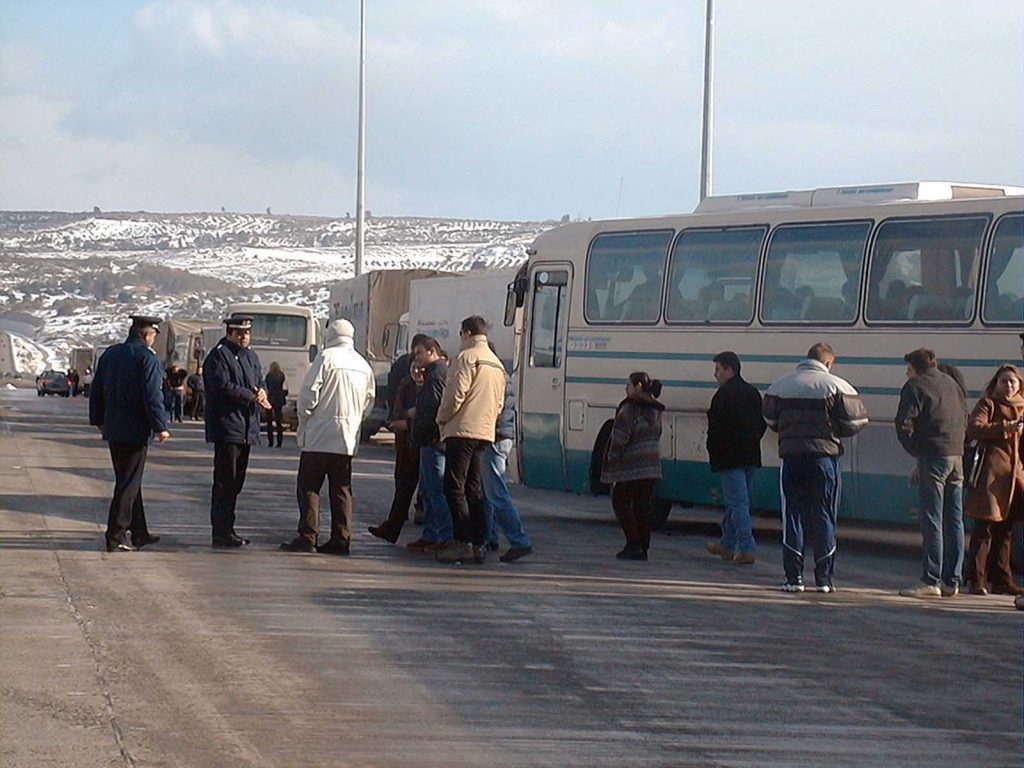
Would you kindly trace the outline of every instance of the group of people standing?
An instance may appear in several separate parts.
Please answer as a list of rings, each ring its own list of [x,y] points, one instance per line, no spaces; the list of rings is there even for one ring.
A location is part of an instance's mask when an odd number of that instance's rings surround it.
[[[407,520],[411,501],[419,492],[424,510],[422,535],[406,545],[408,549],[433,554],[440,563],[485,563],[487,550],[497,550],[499,532],[506,536],[510,547],[498,558],[507,564],[532,553],[532,545],[509,493],[505,473],[515,434],[515,399],[511,379],[487,338],[487,326],[482,317],[470,316],[461,321],[458,354],[452,362],[436,339],[420,334],[413,336],[410,352],[398,359],[392,369],[389,384],[393,431],[395,435],[395,492],[388,518],[368,529],[373,536],[395,544]]]
[[[906,354],[907,380],[902,390],[894,428],[903,447],[916,460],[910,481],[918,487],[923,559],[921,583],[899,591],[902,596],[917,598],[953,597],[965,586],[976,596],[991,593],[1015,595],[1017,608],[1024,609],[1024,591],[1014,580],[1011,564],[1013,525],[1024,517],[1024,379],[1015,365],[1000,365],[986,386],[983,396],[968,416],[964,381],[956,367],[940,365],[933,350],[918,349]],[[773,382],[764,395],[741,377],[741,360],[728,350],[713,357],[715,379],[719,385],[708,412],[707,448],[711,470],[720,475],[725,508],[719,540],[706,543],[707,552],[737,564],[754,564],[756,547],[751,520],[754,475],[761,464],[760,441],[767,428],[777,432],[781,471],[784,592],[803,592],[805,541],[809,537],[814,559],[814,591],[832,593],[841,479],[842,439],[856,434],[869,423],[866,410],[854,387],[831,372],[837,356],[826,342],[813,345],[795,371]],[[612,484],[612,504],[627,540],[619,558],[647,560],[655,482],[660,476],[660,382],[639,371],[629,376],[625,400],[618,406],[600,480]],[[963,511],[975,522],[966,556]]]

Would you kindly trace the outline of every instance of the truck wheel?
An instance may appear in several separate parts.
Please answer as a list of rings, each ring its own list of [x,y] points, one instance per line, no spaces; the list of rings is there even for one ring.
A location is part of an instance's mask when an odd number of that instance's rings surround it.
[[[673,505],[672,500],[662,499],[655,499],[652,520],[652,530],[664,530]]]

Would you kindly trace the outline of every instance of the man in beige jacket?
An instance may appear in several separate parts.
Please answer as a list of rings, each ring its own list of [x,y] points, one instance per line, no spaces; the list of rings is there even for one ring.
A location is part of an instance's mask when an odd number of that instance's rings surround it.
[[[494,442],[496,422],[503,406],[505,385],[505,371],[501,362],[488,346],[487,325],[481,316],[470,316],[462,321],[460,333],[460,352],[449,371],[437,418],[445,448],[444,492],[452,515],[454,538],[453,545],[437,554],[438,561],[449,563],[484,563],[486,546],[487,521],[482,476],[482,462],[484,451]]]

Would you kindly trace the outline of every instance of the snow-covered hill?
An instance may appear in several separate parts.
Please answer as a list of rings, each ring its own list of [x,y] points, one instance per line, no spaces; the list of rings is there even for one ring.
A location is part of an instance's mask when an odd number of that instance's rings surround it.
[[[308,304],[326,317],[328,285],[353,274],[355,219],[220,213],[191,214],[0,212],[0,324],[5,312],[27,313],[44,321],[32,339],[49,351],[48,365],[62,366],[71,347],[106,344],[124,335],[125,315],[138,312],[217,321],[225,305],[235,301],[276,301]],[[446,219],[373,217],[367,221],[365,268],[429,268],[457,271],[513,268],[526,259],[526,248],[536,235],[556,222],[506,222]]]

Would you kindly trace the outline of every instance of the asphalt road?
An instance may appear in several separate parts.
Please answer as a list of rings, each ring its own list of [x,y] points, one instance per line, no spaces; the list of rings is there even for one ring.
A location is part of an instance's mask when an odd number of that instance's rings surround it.
[[[150,528],[164,540],[144,552],[110,555],[100,551],[112,476],[104,444],[86,425],[85,402],[3,391],[0,395],[0,764],[7,766],[663,766],[1004,766],[1021,765],[1022,615],[1007,597],[962,597],[930,602],[898,598],[894,591],[917,578],[916,558],[866,546],[839,550],[835,595],[787,595],[773,590],[781,576],[779,545],[763,541],[754,567],[732,566],[703,554],[704,535],[656,535],[650,563],[616,561],[620,537],[605,500],[515,488],[536,553],[513,565],[446,566],[371,538],[364,528],[382,517],[391,499],[389,449],[372,445],[360,455],[355,470],[356,533],[350,558],[280,553],[276,546],[293,535],[297,519],[293,489],[298,456],[291,436],[283,449],[255,448],[240,506],[238,531],[254,540],[246,551],[211,550],[207,513],[213,457],[197,424],[179,425],[170,444],[152,448],[144,485]]]

